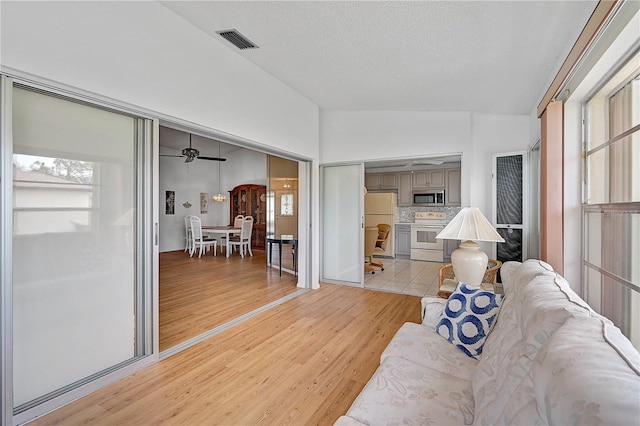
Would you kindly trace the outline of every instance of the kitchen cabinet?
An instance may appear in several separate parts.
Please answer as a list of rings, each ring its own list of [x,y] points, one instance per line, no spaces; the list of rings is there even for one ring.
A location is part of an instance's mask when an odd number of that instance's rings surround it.
[[[447,207],[452,206],[461,206],[461,171],[460,167],[455,169],[446,169],[445,172],[446,177],[445,194],[445,204]]]
[[[445,169],[433,169],[431,170],[418,170],[413,172],[413,189],[424,188],[445,188]]]
[[[411,250],[411,234],[410,236],[411,228],[411,224],[395,224],[395,253],[396,257],[400,256],[404,256],[409,257]]]
[[[265,219],[266,207],[266,186],[253,184],[244,184],[235,187],[233,190],[229,191],[230,195],[230,226],[233,226],[234,218],[238,215],[249,216],[253,216],[254,221],[251,239],[252,241],[252,248],[264,249],[265,245],[266,231],[266,223]]]
[[[460,241],[458,240],[444,240],[443,248],[444,252],[443,255],[443,259],[444,263],[450,263],[451,261],[451,253],[459,247]]]
[[[365,185],[368,190],[394,190],[398,188],[397,181],[397,173],[393,172],[387,172],[383,173],[365,173]]]
[[[398,185],[398,206],[412,206],[413,202],[412,191],[412,172],[399,172],[397,177]]]

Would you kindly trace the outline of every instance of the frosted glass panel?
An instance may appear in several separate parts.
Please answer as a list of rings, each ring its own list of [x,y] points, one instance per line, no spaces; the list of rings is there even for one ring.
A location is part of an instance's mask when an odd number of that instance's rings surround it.
[[[629,136],[619,140],[608,147],[595,152],[587,157],[588,165],[588,186],[587,203],[592,204],[623,202],[640,202],[640,131]]]
[[[323,220],[323,275],[325,279],[361,284],[364,264],[361,233],[361,207],[363,195],[362,165],[352,165],[344,166],[324,167],[323,172],[323,189],[322,198]]]
[[[601,312],[602,283],[602,275],[596,270],[585,266],[584,271],[584,281],[586,290],[587,302],[596,312]]]
[[[13,94],[13,193],[13,318],[14,404],[20,412],[20,406],[133,358],[136,354],[136,217],[136,118],[16,87]]]
[[[640,283],[638,272],[639,267],[638,256],[640,252],[640,214],[632,212],[609,211],[605,212],[586,212],[585,217],[585,249],[586,260],[593,265],[635,284]]]
[[[602,267],[602,216],[600,212],[589,212],[585,214],[585,252],[584,254],[587,261],[597,267]]]

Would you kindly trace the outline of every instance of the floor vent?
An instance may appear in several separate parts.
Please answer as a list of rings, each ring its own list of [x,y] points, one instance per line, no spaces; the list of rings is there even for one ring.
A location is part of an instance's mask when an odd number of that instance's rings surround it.
[[[241,33],[234,29],[218,31],[215,32],[224,38],[235,46],[240,49],[247,49],[258,48],[258,46],[253,43],[244,36]]]

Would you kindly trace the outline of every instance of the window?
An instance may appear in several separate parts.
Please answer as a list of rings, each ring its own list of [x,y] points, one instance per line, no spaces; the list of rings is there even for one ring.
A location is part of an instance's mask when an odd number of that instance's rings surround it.
[[[287,193],[285,194],[281,194],[280,199],[280,216],[294,216],[294,201],[292,193]]]
[[[600,89],[584,106],[586,146],[585,146],[583,220],[583,282],[587,301],[595,310],[612,320],[632,342],[636,347],[640,347],[640,286],[640,195],[640,71],[639,67],[640,53],[636,55]]]
[[[88,231],[92,223],[92,200],[100,200],[99,187],[93,180],[94,170],[98,165],[92,162],[18,154],[14,154],[13,180],[14,184],[14,233],[22,235],[31,234]]]

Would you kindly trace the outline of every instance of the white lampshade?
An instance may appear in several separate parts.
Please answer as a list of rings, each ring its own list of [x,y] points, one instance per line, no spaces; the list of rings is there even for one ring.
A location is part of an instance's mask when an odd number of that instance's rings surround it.
[[[504,240],[478,208],[474,207],[467,207],[462,209],[436,237],[436,239],[448,239],[477,241],[500,242],[504,242]]]
[[[469,285],[480,286],[487,268],[488,256],[480,250],[478,244],[474,241],[504,242],[504,240],[478,208],[472,207],[462,209],[442,231],[437,235],[435,239],[447,239],[462,240],[460,246],[451,255],[452,266],[457,279]]]

